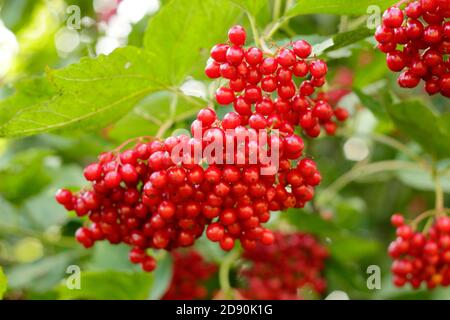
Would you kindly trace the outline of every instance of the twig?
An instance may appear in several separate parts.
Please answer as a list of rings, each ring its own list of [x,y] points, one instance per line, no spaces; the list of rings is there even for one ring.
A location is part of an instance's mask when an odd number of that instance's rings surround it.
[[[231,299],[233,298],[231,285],[229,279],[229,274],[232,266],[234,262],[238,259],[240,255],[240,251],[236,249],[228,254],[223,261],[220,266],[219,273],[219,281],[221,289],[224,295],[225,299]]]

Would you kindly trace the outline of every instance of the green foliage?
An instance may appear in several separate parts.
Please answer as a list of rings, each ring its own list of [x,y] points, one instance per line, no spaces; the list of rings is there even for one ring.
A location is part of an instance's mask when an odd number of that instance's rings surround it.
[[[397,2],[394,0],[360,0],[353,2],[346,0],[317,0],[313,1],[305,0],[297,0],[295,5],[286,13],[287,16],[291,16],[311,14],[326,14],[349,15],[356,15],[367,14],[368,7],[372,5],[379,6],[382,10]]]
[[[6,292],[7,286],[7,279],[5,275],[1,266],[0,267],[0,300],[2,299],[5,292]]]
[[[406,101],[388,106],[388,112],[398,128],[418,143],[428,152],[433,156],[440,159],[450,157],[450,136],[448,128],[448,116],[441,118],[419,101]]]
[[[75,299],[87,299],[110,300],[142,300],[147,298],[150,289],[154,280],[154,275],[142,272],[130,272],[108,271],[98,272],[90,271],[81,273],[80,284],[81,289],[71,289],[67,287],[65,283],[61,284],[58,289],[59,298],[64,300]]]
[[[243,9],[247,11],[253,15],[257,15],[262,8],[266,5],[267,5],[267,1],[265,0],[229,0],[234,3]]]
[[[50,183],[51,179],[47,171],[46,172],[45,160],[52,152],[48,150],[36,149],[29,149],[11,157],[8,162],[2,165],[0,163],[0,193],[8,200],[20,202],[31,196],[40,192],[44,187]],[[29,183],[33,180],[33,184]]]
[[[52,289],[64,276],[67,267],[75,257],[72,252],[69,252],[43,258],[33,263],[20,265],[11,270],[6,270],[6,272],[10,289],[31,289],[34,291],[41,292]]]
[[[146,95],[163,87],[153,69],[148,62],[152,57],[144,51],[136,48],[129,47],[120,49],[108,56],[101,56],[96,59],[84,58],[79,64],[75,64],[63,69],[49,72],[48,77],[58,90],[58,94],[35,101],[26,96],[26,100],[22,98],[23,94],[19,94],[21,101],[27,101],[27,107],[23,107],[5,122],[2,128],[1,134],[8,137],[29,135],[61,129],[87,127],[101,127],[122,116],[133,107],[135,103]]]
[[[353,92],[338,103],[352,112],[352,117],[334,138],[306,140],[306,156],[315,158],[323,176],[322,184],[316,191],[319,200],[311,207],[273,215],[269,228],[309,232],[320,238],[331,253],[326,270],[329,290],[344,290],[353,298],[448,298],[448,292],[425,293],[394,289],[390,283],[388,258],[385,251],[392,236],[389,217],[394,211],[401,211],[412,217],[434,206],[435,183],[428,168],[419,165],[392,170],[383,168],[375,175],[364,176],[364,169],[376,162],[383,164],[399,161],[412,164],[426,162],[431,165],[434,157],[443,191],[450,194],[450,116],[447,99],[425,96],[422,91],[409,91],[417,100],[407,100],[406,90],[398,90],[394,75],[386,68],[385,55],[374,51],[373,30],[366,29],[364,16],[371,4],[382,9],[396,2],[392,0],[301,0],[295,1],[237,0],[163,0],[158,12],[134,25],[126,47],[93,58],[92,50],[100,35],[92,28],[79,31],[79,36],[89,36],[93,42],[82,44],[78,50],[66,56],[58,56],[54,44],[54,35],[63,25],[52,19],[53,13],[44,0],[5,1],[0,14],[7,27],[15,32],[21,49],[0,89],[0,157],[0,260],[8,279],[8,293],[19,292],[29,299],[160,299],[168,289],[173,273],[171,255],[154,251],[159,266],[153,274],[145,274],[128,260],[128,246],[97,243],[92,250],[83,250],[74,244],[73,233],[83,222],[66,213],[53,199],[54,191],[62,186],[77,191],[85,185],[81,169],[101,152],[112,149],[125,140],[139,136],[167,136],[175,129],[187,129],[198,110],[211,102],[214,90],[225,82],[207,80],[203,71],[211,47],[217,43],[225,43],[228,28],[236,22],[245,26],[249,45],[255,39],[248,16],[270,50],[301,38],[313,44],[314,54],[329,61],[330,79],[338,78],[338,70],[346,69],[354,79],[351,86],[329,80],[326,89],[349,89]],[[209,260],[221,264],[226,254],[215,244],[202,237],[194,247]],[[366,284],[366,266],[376,263],[382,267],[383,287],[379,292],[368,291]],[[82,270],[81,290],[69,290],[65,284],[67,265],[78,264]],[[348,159],[348,141],[357,137],[368,150],[367,157],[355,163]],[[30,243],[42,245],[37,261],[23,263],[15,249]],[[205,99],[186,95],[180,86],[190,79],[198,80],[205,89]],[[337,188],[332,186],[355,165],[361,173]],[[94,17],[91,0],[73,1],[82,8],[83,15]],[[6,290],[6,279],[0,267],[0,299]],[[64,14],[64,0],[57,0],[55,14]],[[219,115],[231,111],[231,107],[216,108]]]
[[[144,47],[153,54],[152,59],[152,64],[159,80],[167,85],[178,85],[194,70],[193,66],[198,66],[197,62],[206,60],[210,48],[216,43],[225,40],[225,30],[236,21],[239,10],[228,1],[224,0],[173,0],[163,7],[159,13],[150,20],[144,38]]]

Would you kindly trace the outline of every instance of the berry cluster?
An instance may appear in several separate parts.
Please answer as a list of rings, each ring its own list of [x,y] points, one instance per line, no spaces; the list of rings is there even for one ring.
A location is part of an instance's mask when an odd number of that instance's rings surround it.
[[[318,294],[323,294],[326,289],[326,282],[322,275],[325,260],[328,256],[328,251],[312,235],[300,233],[284,234],[277,232],[275,235],[275,241],[273,245],[269,246],[258,246],[252,250],[246,250],[243,256],[250,263],[249,267],[242,270],[241,275],[247,284],[247,288],[239,290],[241,294],[248,299],[271,300],[300,299],[299,290],[307,287],[314,292]]]
[[[173,260],[173,274],[170,286],[162,298],[164,300],[182,300],[205,299],[208,297],[208,290],[205,283],[217,273],[217,265],[205,261],[201,255],[196,250],[191,250],[186,252],[180,252],[176,251],[172,252]]]
[[[440,216],[435,219],[434,223],[429,230],[423,233],[414,230],[411,226],[406,224],[402,215],[398,214],[394,214],[391,219],[392,224],[396,227],[397,239],[390,244],[389,250],[389,254],[394,260],[391,270],[394,276],[393,281],[396,286],[401,287],[408,283],[415,289],[419,288],[423,282],[430,289],[440,285],[447,286],[450,284],[450,218],[446,216]]]
[[[179,247],[189,247],[206,231],[208,239],[219,244],[222,249],[227,251],[233,248],[237,239],[245,249],[256,248],[257,241],[267,245],[272,244],[275,236],[261,225],[270,219],[270,211],[278,211],[293,207],[300,208],[313,198],[314,188],[322,181],[313,159],[302,158],[304,146],[302,138],[294,133],[296,122],[289,122],[290,106],[310,108],[305,96],[297,95],[290,100],[278,99],[274,102],[269,97],[251,98],[252,103],[256,103],[256,111],[252,112],[249,95],[235,99],[238,112],[229,112],[220,120],[212,108],[207,107],[200,111],[191,126],[193,137],[182,135],[161,140],[139,141],[133,148],[121,151],[130,141],[112,152],[101,154],[96,162],[85,167],[84,176],[92,184],[91,188],[74,194],[68,190],[59,190],[56,196],[57,201],[69,210],[74,210],[78,216],[87,216],[92,224],[80,228],[76,233],[77,240],[89,249],[97,240],[106,240],[113,244],[123,242],[132,247],[129,258],[133,263],[140,264],[145,271],[152,271],[155,267],[155,259],[146,253],[148,248],[172,250]],[[332,124],[330,118],[333,114],[342,119],[348,115],[342,110],[334,110],[318,95],[311,119],[314,124],[307,132],[320,131],[319,123],[330,131]],[[314,61],[308,64],[303,60],[313,76],[311,83],[317,83],[317,79],[325,80],[326,66],[323,62]],[[245,39],[245,33],[241,27],[233,27],[228,35],[233,44],[242,44]],[[279,63],[287,73],[291,71],[285,61],[292,51],[277,55],[276,69]],[[306,58],[310,53],[310,46],[301,42],[305,46],[293,45],[297,55]],[[248,115],[243,115],[243,107],[250,109]],[[322,119],[316,123],[315,116]],[[219,93],[218,101],[223,102]],[[271,121],[278,117],[281,121]],[[253,61],[248,54],[247,60]]]
[[[271,212],[293,207],[302,207],[314,196],[314,187],[320,183],[321,177],[314,162],[309,159],[302,159],[293,166],[289,160],[298,158],[302,155],[303,145],[301,138],[293,134],[282,137],[274,136],[268,140],[272,147],[276,144],[280,151],[280,164],[278,170],[263,176],[260,170],[266,165],[259,163],[249,165],[247,160],[254,149],[249,145],[252,141],[245,145],[242,164],[219,164],[216,153],[205,163],[206,167],[194,162],[193,147],[198,146],[203,150],[224,137],[223,122],[217,121],[213,109],[207,108],[199,112],[200,126],[213,121],[217,126],[203,127],[204,133],[201,140],[187,136],[169,137],[163,141],[141,142],[131,149],[121,152],[117,151],[101,154],[97,162],[87,166],[84,171],[84,177],[93,184],[91,189],[74,194],[68,190],[58,190],[56,200],[68,210],[74,210],[78,216],[87,216],[92,223],[89,227],[82,227],[76,233],[77,240],[89,249],[95,241],[107,239],[112,244],[123,242],[133,247],[130,253],[130,260],[134,263],[140,263],[145,271],[152,271],[155,267],[155,260],[145,252],[147,248],[171,250],[175,248],[191,246],[206,228],[206,235],[211,241],[218,242],[223,250],[232,250],[237,238],[245,248],[253,248],[258,240],[265,244],[271,244],[273,240],[272,232],[260,226],[269,220]],[[183,162],[175,163],[171,154],[178,145],[185,145],[188,151],[177,156]],[[233,132],[241,134],[246,132],[247,128],[238,125]]]
[[[323,127],[329,136],[335,133],[337,126],[336,121],[346,121],[349,112],[342,108],[333,108],[327,100],[325,95],[315,95],[316,89],[325,85],[325,77],[328,71],[327,63],[322,60],[311,58],[312,48],[310,44],[303,40],[299,40],[286,47],[280,48],[275,55],[267,55],[260,49],[255,47],[245,48],[246,32],[241,26],[234,26],[228,32],[229,44],[217,44],[211,50],[211,59],[205,70],[206,75],[211,79],[222,78],[228,80],[228,85],[220,87],[216,93],[216,101],[222,105],[234,104],[233,118],[239,118],[240,123],[256,129],[263,127],[278,129],[282,132],[292,132],[295,126],[300,126],[309,137],[318,137]]]
[[[398,78],[399,86],[406,88],[415,88],[422,79],[425,83],[425,90],[430,96],[439,93],[446,97],[450,97],[450,63],[449,59],[450,47],[450,2],[446,0],[416,0],[407,2],[406,6],[402,11],[401,7],[405,1],[401,2],[395,6],[391,7],[384,12],[382,23],[378,28],[375,34],[375,38],[379,43],[378,48],[387,55],[387,64],[390,70],[401,73]]]

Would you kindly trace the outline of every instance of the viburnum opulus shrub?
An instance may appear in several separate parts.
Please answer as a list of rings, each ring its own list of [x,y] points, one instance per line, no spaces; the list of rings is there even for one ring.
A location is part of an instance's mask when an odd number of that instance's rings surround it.
[[[384,12],[381,26],[379,26],[375,34],[375,38],[379,42],[378,49],[387,54],[387,64],[390,70],[397,72],[401,72],[398,77],[398,82],[401,87],[408,88],[414,88],[423,80],[426,92],[430,95],[439,93],[446,97],[450,97],[450,63],[449,59],[450,49],[450,0],[416,0],[414,1],[401,1],[396,5],[391,7]]]
[[[276,232],[274,244],[268,246],[260,245],[251,250],[246,250],[243,255],[243,260],[249,264],[241,270],[240,274],[245,284],[243,289],[239,289],[239,293],[246,299],[271,300],[277,300],[300,299],[304,298],[301,294],[302,290],[310,291],[320,296],[326,291],[326,280],[323,275],[326,259],[329,255],[328,251],[313,235],[304,233],[286,233]]]
[[[314,197],[314,189],[321,181],[321,176],[313,160],[304,156],[304,140],[295,130],[300,127],[308,137],[317,137],[323,127],[330,136],[336,132],[336,121],[345,121],[349,115],[345,109],[332,107],[327,101],[327,95],[321,90],[328,70],[326,63],[311,56],[311,47],[306,41],[300,40],[279,49],[274,53],[266,53],[255,47],[245,48],[246,32],[241,26],[233,26],[228,33],[228,43],[218,44],[211,49],[211,60],[204,71],[211,78],[223,77],[229,80],[228,86],[221,86],[215,94],[219,105],[233,104],[234,110],[219,118],[212,106],[201,109],[191,126],[192,137],[185,135],[160,139],[144,137],[126,142],[113,151],[101,154],[96,162],[87,166],[84,171],[85,178],[91,183],[90,187],[76,193],[66,190],[58,190],[56,200],[68,210],[74,210],[79,217],[87,217],[86,224],[76,232],[76,239],[88,249],[97,241],[106,240],[113,244],[126,243],[131,247],[129,257],[131,262],[142,265],[144,271],[153,271],[156,266],[155,259],[147,252],[149,248],[171,250],[181,247],[190,247],[205,231],[208,239],[219,244],[222,250],[230,251],[238,239],[245,250],[256,248],[257,244],[270,245],[274,242],[274,234],[263,226],[270,218],[270,212],[302,207]]]

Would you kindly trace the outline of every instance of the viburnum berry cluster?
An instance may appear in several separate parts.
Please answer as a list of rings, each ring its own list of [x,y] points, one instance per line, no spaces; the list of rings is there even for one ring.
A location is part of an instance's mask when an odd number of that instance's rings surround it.
[[[176,251],[172,252],[173,262],[173,274],[170,286],[162,298],[164,300],[182,300],[205,299],[208,297],[208,289],[206,285],[208,281],[217,274],[218,267],[216,264],[205,261],[203,257],[196,250],[189,250],[191,251],[182,252]]]
[[[215,45],[210,52],[211,59],[207,65],[205,72],[208,77],[213,79],[222,78],[228,80],[227,85],[219,88],[216,93],[216,101],[222,105],[233,104],[235,112],[230,113],[232,118],[239,118],[240,124],[249,126],[255,129],[266,127],[277,129],[283,132],[293,132],[294,127],[300,126],[309,137],[318,137],[323,127],[328,135],[334,135],[337,127],[336,121],[345,121],[348,116],[347,110],[342,108],[334,108],[328,103],[326,95],[322,93],[317,94],[316,90],[324,85],[328,69],[326,62],[312,57],[312,46],[302,39],[292,43],[288,46],[279,48],[275,54],[267,53],[256,47],[245,48],[246,33],[242,26],[235,26],[230,29],[228,34],[229,42]]]
[[[379,43],[378,48],[387,55],[387,64],[390,70],[397,72],[401,72],[398,78],[399,86],[406,88],[414,88],[423,80],[425,84],[425,90],[430,96],[439,93],[446,97],[450,97],[450,63],[449,59],[450,47],[450,2],[446,0],[417,0],[413,1],[402,1],[386,10],[383,15],[382,25],[378,27],[374,37]]]
[[[389,254],[394,260],[391,270],[393,274],[393,281],[396,286],[401,287],[408,283],[411,284],[412,288],[418,289],[424,283],[430,289],[440,286],[448,286],[450,283],[450,217],[444,216],[439,216],[434,219],[434,223],[429,229],[422,232],[416,230],[405,222],[404,217],[400,214],[394,214],[391,218],[391,222],[396,228],[397,238],[390,245],[388,250]]]
[[[173,249],[192,246],[205,230],[208,239],[219,244],[223,250],[230,251],[238,239],[245,250],[255,248],[258,242],[267,245],[273,244],[274,234],[263,226],[270,218],[270,212],[302,207],[314,197],[314,189],[322,180],[314,160],[303,157],[304,141],[294,131],[299,124],[311,136],[318,136],[322,125],[328,133],[334,133],[333,116],[341,120],[348,118],[345,109],[333,109],[324,99],[323,93],[318,93],[314,99],[310,97],[318,86],[324,82],[327,69],[326,64],[319,60],[303,60],[310,56],[311,47],[305,42],[295,42],[292,49],[282,48],[275,58],[258,58],[260,51],[255,48],[246,50],[245,58],[247,62],[237,59],[235,50],[244,52],[241,46],[245,41],[245,31],[238,25],[229,31],[230,46],[226,45],[225,59],[234,61],[230,68],[247,68],[246,84],[242,96],[222,94],[228,90],[220,87],[216,96],[218,103],[234,102],[236,112],[228,112],[220,120],[212,107],[201,109],[191,126],[192,137],[181,135],[164,139],[139,138],[131,149],[123,150],[132,140],[113,151],[101,154],[96,162],[85,168],[84,175],[92,186],[75,194],[68,190],[58,190],[56,200],[68,210],[74,210],[79,217],[87,216],[90,222],[76,232],[76,239],[88,249],[98,240],[106,240],[114,244],[123,242],[131,246],[130,261],[141,265],[145,271],[152,271],[157,263],[146,249]],[[274,71],[270,74],[257,72],[263,79],[272,76],[280,97],[272,101],[270,95],[263,95],[261,91],[267,89],[262,82],[252,80],[252,71],[266,68],[268,63]],[[295,69],[305,65],[312,78],[300,84],[300,94],[286,95],[286,87],[295,87],[291,74],[300,74]],[[212,50],[215,59],[219,50],[216,45]],[[222,70],[225,63],[213,62]],[[206,72],[211,75],[211,64],[207,65]],[[306,119],[312,120],[307,126]]]
[[[326,248],[317,241],[315,237],[309,234],[301,233],[292,233],[284,234],[276,231],[274,244],[267,246],[258,245],[255,249],[245,251],[243,257],[250,265],[242,270],[240,274],[247,285],[245,289],[239,289],[242,296],[248,299],[269,300],[301,299],[301,289],[306,287],[316,293],[320,295],[324,293],[326,289],[326,281],[322,274],[325,265],[325,261],[329,254]]]

